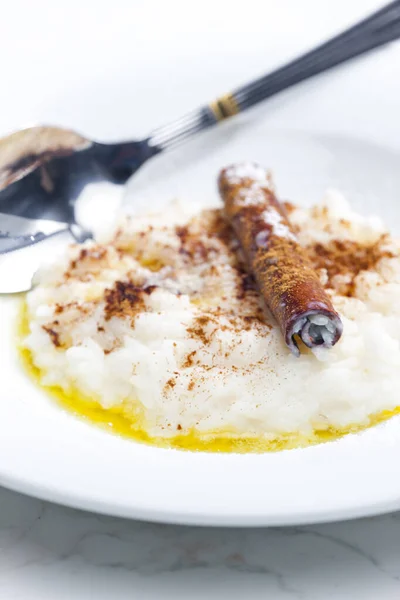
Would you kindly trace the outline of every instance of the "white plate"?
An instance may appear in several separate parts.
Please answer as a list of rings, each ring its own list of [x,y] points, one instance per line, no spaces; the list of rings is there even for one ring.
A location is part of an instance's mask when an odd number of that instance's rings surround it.
[[[397,466],[400,449],[400,421],[397,417],[380,426],[335,442],[304,449],[264,455],[218,455],[157,449],[112,436],[60,410],[20,372],[15,356],[13,322],[16,310],[15,299],[1,299],[0,484],[64,504],[117,515],[169,522],[222,525],[279,525],[315,522],[384,512],[400,507],[400,484]],[[208,30],[204,15],[183,25],[173,12],[162,12],[162,27],[143,28],[133,8],[140,4],[127,3],[118,20],[110,3],[98,2],[99,25],[90,29],[92,10],[80,10],[77,22],[71,2],[64,6],[64,29],[49,37],[46,19],[19,31],[20,0],[13,3],[18,29],[9,28],[0,39],[0,49],[10,62],[1,79],[9,94],[2,98],[1,132],[33,121],[51,121],[73,126],[104,140],[144,131],[203,99],[253,75],[328,32],[319,2],[301,2],[269,3],[269,15],[245,11],[229,11],[231,21],[226,22],[224,8],[213,2],[215,19]],[[398,192],[400,188],[399,155],[395,149],[400,137],[396,111],[400,97],[398,79],[384,76],[398,60],[396,48],[276,99],[266,107],[148,165],[130,185],[137,209],[150,203],[160,205],[173,195],[206,203],[215,200],[215,173],[227,161],[246,158],[259,160],[274,170],[280,194],[297,202],[317,201],[327,186],[343,190],[357,210],[378,212],[400,231]],[[289,7],[299,20],[305,11],[302,28],[291,28],[285,16]],[[28,99],[22,95],[21,72],[32,89]],[[357,13],[347,1],[343,24]],[[149,15],[166,3],[146,2]],[[41,1],[42,17],[51,13],[51,3]],[[74,38],[69,54],[58,51]],[[293,46],[281,45],[283,31]],[[97,43],[100,58],[94,59],[91,50]],[[140,124],[133,124],[134,113],[140,114]],[[221,26],[224,31],[224,50],[220,42]],[[85,37],[78,28],[88,26]],[[184,35],[185,53],[180,49]]]
[[[225,455],[184,452],[152,448],[113,436],[62,411],[27,379],[22,376],[13,352],[13,314],[16,309],[16,300],[1,300],[2,374],[0,437],[0,482],[11,487],[56,501],[119,515],[185,523],[251,525],[301,523],[367,514],[400,506],[400,485],[394,466],[400,453],[400,418],[395,418],[380,426],[335,442],[304,449],[264,455]],[[145,169],[132,183],[132,195],[148,206],[163,202],[177,195],[196,201],[216,199],[215,174],[219,166],[239,157],[248,156],[272,167],[284,196],[297,201],[316,201],[328,185],[343,188],[356,208],[367,211],[373,208],[393,221],[400,222],[396,191],[400,186],[400,174],[396,166],[400,158],[398,154],[363,143],[325,136],[275,133],[258,125],[256,129],[229,127],[224,134],[218,133],[187,147],[186,152],[159,159]],[[230,141],[216,146],[216,138]]]

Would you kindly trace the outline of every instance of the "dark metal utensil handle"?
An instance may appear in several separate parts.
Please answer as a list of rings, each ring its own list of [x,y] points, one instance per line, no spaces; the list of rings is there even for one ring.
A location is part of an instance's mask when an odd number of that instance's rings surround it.
[[[177,120],[154,131],[148,139],[149,146],[162,150],[175,146],[194,134],[234,115],[302,81],[312,77],[346,61],[385,44],[400,37],[400,0],[395,0],[367,18],[309,52],[273,72],[220,97],[209,105],[189,113]]]

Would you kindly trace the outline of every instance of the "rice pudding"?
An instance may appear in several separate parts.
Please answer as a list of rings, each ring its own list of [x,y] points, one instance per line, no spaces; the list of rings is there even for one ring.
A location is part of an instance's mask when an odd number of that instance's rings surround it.
[[[248,274],[239,245],[221,209],[193,213],[176,203],[159,214],[123,219],[109,240],[70,247],[63,258],[37,274],[37,285],[26,297],[26,318],[29,331],[23,342],[43,386],[59,388],[66,397],[74,395],[98,405],[105,412],[119,411],[134,431],[144,431],[149,439],[172,441],[192,435],[203,441],[215,439],[256,440],[272,444],[291,439],[293,445],[316,440],[321,433],[368,426],[383,411],[393,411],[400,404],[398,393],[400,382],[400,243],[392,239],[379,219],[357,215],[339,193],[331,192],[317,205],[309,209],[287,205],[291,222],[343,324],[343,336],[332,349],[300,347],[301,357],[294,356],[285,344],[276,323],[263,304],[252,276]]]

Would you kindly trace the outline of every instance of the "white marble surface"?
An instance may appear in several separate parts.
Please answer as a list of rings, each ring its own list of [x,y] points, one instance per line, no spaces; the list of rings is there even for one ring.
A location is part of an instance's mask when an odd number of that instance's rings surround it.
[[[400,597],[400,513],[362,520],[314,526],[264,529],[218,529],[170,526],[129,521],[86,513],[54,505],[1,489],[0,496],[0,600],[85,600],[89,598],[123,600],[127,598],[157,600],[236,598],[287,600],[396,600]]]

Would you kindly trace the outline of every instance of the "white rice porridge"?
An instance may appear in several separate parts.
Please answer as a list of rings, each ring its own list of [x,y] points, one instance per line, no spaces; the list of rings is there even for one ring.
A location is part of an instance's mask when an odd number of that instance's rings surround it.
[[[369,425],[370,416],[399,406],[400,368],[400,244],[390,238],[380,220],[356,215],[339,193],[329,193],[320,205],[309,209],[289,207],[291,220],[302,244],[309,249],[310,256],[344,324],[344,335],[333,349],[302,349],[298,359],[286,347],[279,329],[263,307],[251,278],[247,275],[237,244],[219,209],[211,210],[192,215],[176,204],[159,214],[124,219],[109,241],[70,247],[63,259],[38,274],[36,287],[27,296],[27,314],[30,332],[23,343],[30,352],[34,365],[39,368],[43,386],[59,386],[67,394],[78,392],[109,409],[122,406],[124,413],[150,435],[162,439],[195,432],[206,437],[221,433],[235,437],[254,437],[272,440],[288,434],[308,436],[315,430],[342,429],[354,425]]]

